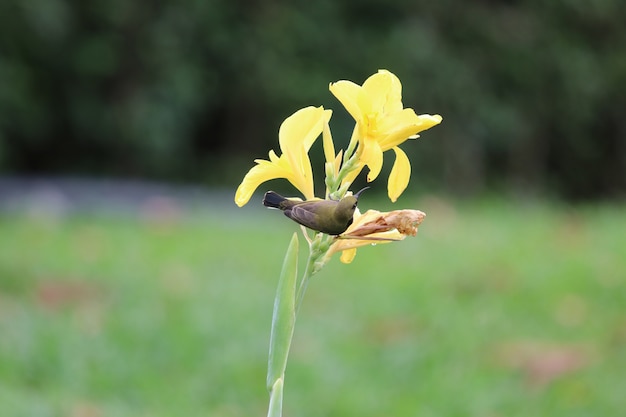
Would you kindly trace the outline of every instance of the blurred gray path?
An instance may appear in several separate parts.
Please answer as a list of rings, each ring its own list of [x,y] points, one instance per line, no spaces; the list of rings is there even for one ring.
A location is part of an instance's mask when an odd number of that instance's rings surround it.
[[[233,199],[235,190],[206,188],[195,185],[179,185],[133,180],[91,179],[87,178],[60,177],[0,177],[0,212],[45,212],[51,214],[62,214],[74,212],[123,213],[141,211],[153,206],[162,207],[221,209],[236,208]]]

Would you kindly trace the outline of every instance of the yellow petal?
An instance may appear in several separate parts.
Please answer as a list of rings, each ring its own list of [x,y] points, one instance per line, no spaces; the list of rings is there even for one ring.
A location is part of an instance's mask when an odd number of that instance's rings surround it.
[[[357,250],[356,248],[352,248],[343,251],[340,257],[340,261],[345,264],[348,264],[352,262],[356,255]]]
[[[297,147],[303,147],[308,151],[322,130],[322,125],[320,122],[324,112],[323,107],[314,107],[310,106],[305,108],[300,109],[284,120],[279,129],[279,142],[281,150],[285,155],[287,149]]]
[[[392,132],[401,128],[405,126],[419,126],[422,122],[420,118],[412,108],[406,108],[399,111],[387,114],[378,122],[378,126],[381,131]]]
[[[421,120],[415,113],[413,109],[407,108],[399,112],[389,114],[379,122],[379,126],[381,133],[380,143],[384,150],[388,150],[400,144],[419,131],[421,131]]]
[[[380,140],[380,144],[383,151],[387,151],[393,147],[399,145],[411,137],[414,137],[416,134],[428,129],[441,122],[441,116],[437,115],[421,115],[417,116],[412,109],[407,108],[401,112],[386,118],[382,124],[381,130],[386,132],[386,136]]]
[[[271,169],[275,170],[278,175],[273,178],[285,178],[304,195],[306,199],[310,199],[314,198],[314,191],[313,176],[310,161],[307,152],[301,148],[278,158],[273,151],[270,151],[270,161],[260,160],[254,160],[261,165],[275,165]]]
[[[383,160],[383,152],[379,144],[375,140],[367,139],[363,142],[364,147],[361,157],[362,162],[368,166],[369,170],[367,177],[367,181],[370,182],[374,181],[379,174],[382,168]]]
[[[325,123],[323,127],[322,138],[323,136],[323,147],[325,158],[327,163],[332,163],[336,157],[334,145],[331,132],[328,123]]]
[[[350,81],[344,80],[329,84],[329,89],[334,96],[338,99],[358,124],[364,123],[364,114],[369,112],[369,108],[368,101],[362,89],[362,87]]]
[[[410,179],[411,167],[410,162],[406,154],[398,147],[394,147],[393,149],[396,155],[395,161],[388,180],[388,195],[391,201],[395,202],[397,199],[407,187]]]
[[[383,113],[394,112],[402,110],[401,93],[401,84],[399,79],[392,73],[386,70],[379,70],[377,73],[371,76],[364,82],[363,87],[372,102],[372,110],[376,112]]]
[[[306,199],[310,199],[314,198],[314,186],[313,175],[309,155],[308,157],[308,152],[303,149],[300,149],[293,152],[289,151],[286,155],[289,159],[292,170],[293,176],[292,178],[288,178],[292,184],[302,192]]]
[[[236,190],[235,199],[235,203],[240,207],[247,204],[254,192],[260,184],[269,180],[277,178],[286,178],[289,173],[283,168],[277,164],[262,160],[257,160],[258,165],[254,166],[245,176],[242,182]]]
[[[269,158],[270,162],[275,163],[279,163],[280,158],[277,156],[274,150],[270,150],[269,153]],[[255,160],[255,162],[259,163],[260,160]]]
[[[441,123],[442,117],[437,114],[433,115],[427,114],[422,114],[418,116],[419,121],[418,125],[419,129],[417,133],[421,132]]]
[[[317,138],[322,132],[323,124],[329,120],[332,113],[332,110],[324,110],[322,106],[318,107],[310,106],[297,111],[286,119],[281,125],[279,131],[279,142],[281,150],[284,154],[290,149],[297,147],[303,147],[307,152]]]
[[[308,152],[313,143],[322,132],[325,124],[327,124],[333,112],[322,107],[314,107],[310,106],[299,110],[285,120],[281,125],[279,132],[279,142],[283,154],[280,159],[285,158],[288,162],[292,175],[289,179],[291,183],[295,186],[309,199],[314,197],[313,175]]]

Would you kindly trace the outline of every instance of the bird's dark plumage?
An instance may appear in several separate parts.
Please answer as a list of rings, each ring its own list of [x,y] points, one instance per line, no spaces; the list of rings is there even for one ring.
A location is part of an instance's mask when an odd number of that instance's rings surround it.
[[[282,196],[272,191],[268,191],[264,196],[263,201],[263,205],[267,207],[281,209],[281,203],[288,202],[289,202],[289,200]]]
[[[349,227],[353,220],[353,215],[357,205],[359,192],[353,196],[347,196],[339,200],[320,200],[302,201],[290,200],[272,191],[268,191],[264,196],[263,203],[266,207],[275,208],[282,210],[286,216],[298,223],[313,230],[331,235],[338,235],[342,233]]]

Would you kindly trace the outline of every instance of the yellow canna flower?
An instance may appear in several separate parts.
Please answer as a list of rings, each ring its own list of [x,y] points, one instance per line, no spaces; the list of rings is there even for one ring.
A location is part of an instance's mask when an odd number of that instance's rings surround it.
[[[246,174],[235,195],[235,203],[240,207],[247,203],[256,189],[262,183],[272,179],[285,178],[299,190],[307,200],[314,198],[314,191],[313,176],[308,151],[327,125],[332,114],[332,110],[324,110],[323,106],[317,107],[310,106],[297,111],[283,122],[279,130],[279,143],[282,154],[279,158],[272,149],[269,153],[269,161],[260,159],[254,160],[257,164]]]
[[[402,87],[399,79],[392,73],[386,70],[381,70],[371,76],[360,86],[350,81],[343,80],[329,85],[330,90],[356,121],[355,131],[352,140],[358,140],[359,166],[345,179],[351,183],[365,165],[369,168],[367,181],[371,182],[379,175],[383,162],[383,152],[394,149],[396,158],[388,184],[388,193],[391,200],[395,202],[408,185],[410,174],[410,165],[406,154],[397,146],[411,138],[418,138],[417,134],[440,123],[443,118],[439,115],[431,115],[427,114],[417,115],[413,109],[403,107],[401,96]]]
[[[349,228],[339,237],[334,242],[331,246],[325,258],[328,259],[335,253],[342,251],[340,259],[342,263],[351,263],[356,255],[356,248],[368,245],[402,240],[407,236],[416,236],[418,227],[426,216],[422,211],[405,209],[388,212],[381,212],[374,210],[369,210],[363,214],[355,212],[353,222]]]

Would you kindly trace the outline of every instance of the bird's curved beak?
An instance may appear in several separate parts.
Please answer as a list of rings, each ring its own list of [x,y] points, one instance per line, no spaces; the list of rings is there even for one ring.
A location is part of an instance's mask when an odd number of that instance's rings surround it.
[[[359,198],[361,193],[366,190],[370,188],[371,187],[367,186],[360,190],[355,194],[354,193],[354,197],[358,199]]]

